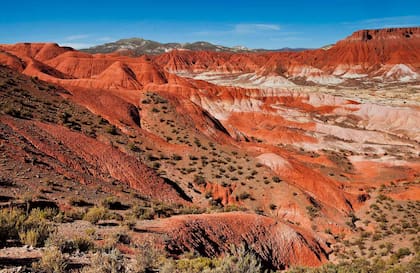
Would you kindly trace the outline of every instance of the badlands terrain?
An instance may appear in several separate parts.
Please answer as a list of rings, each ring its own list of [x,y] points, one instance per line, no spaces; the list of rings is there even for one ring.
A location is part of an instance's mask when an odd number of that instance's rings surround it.
[[[158,54],[142,55],[133,47],[92,54],[49,43],[25,43],[0,46],[0,267],[9,272],[255,272],[283,270],[294,272],[311,272],[317,270],[352,272],[419,272],[420,156],[420,27],[358,31],[327,49],[279,52],[219,51],[210,47],[207,51],[181,48]]]

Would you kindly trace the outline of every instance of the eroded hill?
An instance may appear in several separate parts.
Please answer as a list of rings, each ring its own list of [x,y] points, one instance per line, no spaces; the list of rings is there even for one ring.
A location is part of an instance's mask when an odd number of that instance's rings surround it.
[[[229,245],[244,246],[270,269],[284,269],[296,265],[319,266],[340,253],[345,261],[350,257],[338,240],[369,232],[372,237],[382,226],[360,226],[365,210],[377,196],[388,196],[393,200],[411,200],[418,203],[420,160],[418,80],[419,62],[419,28],[359,31],[329,49],[287,53],[225,53],[176,51],[156,56],[129,57],[114,53],[93,55],[50,44],[0,45],[1,79],[1,117],[2,181],[1,193],[4,206],[32,204],[28,213],[40,203],[53,204],[66,216],[67,225],[57,225],[62,233],[74,228],[76,233],[92,229],[101,236],[91,238],[97,246],[110,234],[124,231],[130,239],[130,243],[117,241],[114,245],[129,257],[139,252],[139,243],[147,239],[177,259],[189,251],[211,257],[229,252]],[[402,240],[411,253],[417,251],[416,237],[402,236]],[[99,213],[90,226],[78,219],[92,220],[88,213]],[[413,230],[418,233],[418,225],[411,223]],[[20,245],[15,241],[2,246]]]

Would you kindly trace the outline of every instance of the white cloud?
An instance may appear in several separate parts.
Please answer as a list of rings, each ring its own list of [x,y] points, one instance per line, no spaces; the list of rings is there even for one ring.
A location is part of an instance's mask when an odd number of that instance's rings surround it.
[[[79,49],[88,48],[100,43],[111,41],[113,40],[112,38],[107,36],[99,37],[96,38],[94,35],[82,34],[76,34],[78,35],[73,35],[65,37],[58,43],[62,46],[66,46],[71,47],[75,49]]]
[[[278,48],[286,46],[291,47],[305,47],[300,44],[307,40],[303,31],[294,31],[289,24],[287,28],[277,24],[251,23],[238,23],[240,24],[224,25],[219,25],[212,29],[208,29],[201,31],[191,33],[195,40],[205,40],[217,44],[230,46],[240,44],[244,45],[250,48],[261,48],[259,41],[263,41],[272,44],[268,48]],[[272,45],[274,44],[281,44],[279,45]]]
[[[265,31],[276,31],[280,30],[280,26],[275,24],[236,24],[233,29],[233,32],[238,33],[251,33]]]
[[[242,35],[264,33],[274,33],[272,32],[282,33],[278,31],[282,28],[278,25],[274,24],[258,24],[260,23],[252,24],[241,24],[243,23],[239,24],[225,26],[225,29],[217,30],[209,30],[194,32],[193,34],[204,36],[209,36],[232,35]]]
[[[65,37],[65,40],[68,41],[72,41],[85,39],[89,37],[90,37],[90,35],[84,34],[76,34],[78,35],[73,35]]]
[[[96,39],[96,41],[105,42],[113,40],[113,38],[111,37],[106,37],[108,36],[104,37],[100,37]]]
[[[298,41],[305,41],[309,40],[309,39],[301,37],[291,36],[287,36],[289,37],[278,37],[270,38],[271,41],[281,42]]]

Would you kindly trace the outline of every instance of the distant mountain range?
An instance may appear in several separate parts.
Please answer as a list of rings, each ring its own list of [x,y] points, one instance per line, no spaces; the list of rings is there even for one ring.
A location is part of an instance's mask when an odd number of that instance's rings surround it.
[[[252,49],[242,46],[229,47],[218,45],[203,41],[200,41],[192,43],[160,43],[155,41],[138,38],[130,38],[128,39],[122,39],[117,41],[96,46],[80,50],[81,51],[89,53],[101,53],[124,52],[136,56],[146,54],[160,54],[171,51],[175,49],[179,50],[202,51],[225,52],[261,52],[270,51],[274,52],[295,51],[300,51],[307,50],[304,48],[283,48],[274,50],[260,49]]]

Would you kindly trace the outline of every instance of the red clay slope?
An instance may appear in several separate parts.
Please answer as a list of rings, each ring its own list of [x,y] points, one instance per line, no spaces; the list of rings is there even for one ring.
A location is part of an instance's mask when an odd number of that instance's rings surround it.
[[[7,125],[20,135],[28,140],[36,149],[67,166],[71,166],[72,171],[64,173],[72,178],[80,181],[86,184],[93,182],[85,179],[92,175],[96,178],[103,180],[107,180],[110,176],[127,184],[132,188],[137,190],[142,194],[158,200],[181,203],[185,202],[171,186],[167,184],[151,170],[144,165],[135,158],[128,155],[111,146],[77,132],[73,132],[64,127],[56,125],[36,122],[12,119],[3,117],[0,122]],[[65,169],[59,164],[55,164],[55,169],[58,173],[62,173]]]
[[[240,230],[249,237],[243,238],[240,233],[227,234],[228,242],[237,242],[242,239],[259,243],[269,242],[275,245],[272,249],[285,249],[269,236],[290,236],[295,240],[282,242],[296,247],[293,258],[274,252],[276,266],[280,267],[297,263],[315,265],[323,261],[323,255],[314,258],[319,251],[300,249],[302,239],[310,236],[299,235],[284,224],[278,224],[274,221],[293,221],[310,231],[310,222],[305,208],[311,204],[320,208],[321,216],[316,219],[320,230],[330,225],[338,229],[344,225],[346,213],[359,206],[358,195],[366,193],[367,188],[385,183],[403,181],[418,176],[420,164],[412,155],[417,154],[418,135],[414,125],[418,123],[418,109],[413,107],[390,107],[366,103],[360,104],[344,99],[320,93],[303,93],[283,90],[248,89],[220,86],[204,81],[185,78],[170,72],[215,72],[295,77],[313,76],[352,77],[358,74],[367,74],[371,77],[400,74],[405,77],[419,71],[419,28],[357,32],[328,50],[316,50],[294,53],[266,53],[246,54],[176,51],[158,56],[132,58],[115,54],[86,54],[52,44],[32,44],[0,45],[0,62],[22,73],[61,85],[70,92],[68,98],[110,121],[125,133],[129,131],[144,136],[142,140],[157,150],[166,151],[170,145],[178,154],[195,148],[169,142],[141,127],[141,120],[153,114],[142,102],[146,93],[152,91],[165,98],[187,122],[189,131],[223,145],[240,149],[268,167],[267,185],[256,184],[252,181],[238,181],[237,187],[255,194],[256,200],[245,200],[240,204],[250,209],[260,208],[273,219],[232,214],[217,219],[210,216],[178,218],[179,234],[173,234],[175,240],[189,249],[194,247],[190,241],[188,224],[207,234],[224,233],[218,226],[227,226],[232,230]],[[61,142],[78,157],[93,166],[97,176],[107,173],[152,197],[178,201],[176,193],[159,178],[151,174],[135,157],[59,126],[10,120],[2,120],[45,152],[65,162],[69,161],[82,174],[85,166],[61,154],[58,145],[42,141],[43,135]],[[256,234],[243,225],[252,224],[260,232]],[[274,175],[284,180],[280,183],[269,182]],[[269,207],[271,203],[279,208],[275,216]],[[177,174],[173,167],[164,170]],[[260,251],[261,257],[268,258],[267,253]],[[216,125],[227,128],[223,133]],[[228,195],[222,201],[229,202]],[[212,251],[210,246],[203,251]]]
[[[278,269],[283,269],[295,265],[317,266],[327,261],[326,246],[314,239],[312,235],[300,230],[296,230],[296,227],[292,228],[286,224],[276,221],[271,218],[258,215],[238,212],[231,213],[222,213],[203,215],[196,215],[178,216],[167,219],[157,220],[149,223],[145,223],[140,227],[148,231],[166,234],[167,249],[174,254],[179,254],[186,251],[194,251],[206,256],[212,256],[228,252],[231,245],[237,245],[244,244],[254,251],[261,259],[265,263]]]
[[[375,30],[367,30],[357,31],[347,38],[339,42],[329,49],[310,50],[301,52],[257,53],[244,53],[238,54],[228,53],[206,52],[175,51],[155,57],[155,61],[170,71],[182,71],[199,72],[204,71],[233,72],[256,72],[260,74],[266,74],[285,75],[289,77],[298,76],[302,72],[299,68],[305,67],[316,68],[328,74],[342,75],[348,72],[356,71],[361,74],[367,74],[371,76],[377,75],[382,67],[386,65],[402,64],[406,65],[418,73],[420,68],[420,28],[415,27],[411,28],[398,28]]]
[[[286,74],[288,70],[296,72],[302,70],[298,67],[308,66],[323,69],[329,73],[364,73],[382,65],[398,62],[418,69],[420,28],[357,31],[356,33],[327,50],[316,50],[294,53],[274,53],[240,54],[205,52],[176,51],[151,58],[145,56],[134,58],[112,54],[105,55],[101,54],[93,55],[82,53],[66,48],[61,48],[54,44],[21,44],[0,46],[0,50],[4,51],[1,61],[19,70],[23,67],[23,73],[51,82],[61,84],[72,93],[72,100],[85,106],[93,112],[106,118],[123,129],[123,124],[138,126],[139,116],[138,112],[140,91],[151,91],[169,93],[179,100],[185,115],[190,116],[197,128],[208,134],[208,122],[200,109],[204,109],[232,128],[232,133],[239,131],[240,135],[245,135],[261,138],[269,144],[293,144],[299,142],[313,144],[319,143],[316,137],[311,136],[307,131],[322,130],[333,133],[339,128],[323,125],[320,129],[309,119],[306,123],[288,121],[281,117],[263,122],[258,130],[247,130],[248,119],[244,118],[248,115],[255,121],[257,114],[242,114],[248,112],[265,112],[269,115],[279,115],[278,109],[282,109],[287,117],[288,111],[297,111],[306,119],[305,115],[334,115],[335,110],[351,112],[345,104],[339,106],[327,104],[321,107],[315,107],[294,94],[278,96],[241,89],[216,86],[203,81],[188,80],[166,71],[173,70],[240,72],[255,72],[265,74]],[[338,208],[348,211],[347,201],[343,197]],[[304,188],[306,182],[296,179],[290,183],[298,182]],[[291,170],[290,178],[296,177],[298,170]],[[346,135],[361,133],[347,130]],[[286,125],[280,127],[275,121],[280,121]],[[339,191],[340,184],[336,184],[335,191]],[[337,131],[337,137],[342,137],[341,133]],[[328,176],[327,181],[336,180]],[[317,191],[312,193],[324,196]],[[323,201],[329,201],[326,195]],[[243,95],[250,91],[250,96]],[[224,122],[223,116],[229,119]],[[223,139],[230,143],[234,141]],[[310,181],[315,185],[317,181]]]
[[[185,72],[255,73],[259,75],[284,76],[290,79],[297,79],[301,78],[321,83],[339,83],[347,79],[357,77],[380,77],[384,79],[401,80],[414,80],[419,79],[420,65],[420,27],[398,28],[375,30],[364,30],[356,32],[327,50],[320,49],[301,52],[255,53],[227,53],[184,51],[173,51],[159,56],[134,58],[112,54],[101,54],[91,55],[59,47],[55,44],[30,44],[0,45],[1,62],[19,70],[28,69],[24,74],[41,76],[45,74],[57,78],[67,78],[72,77],[80,79],[74,85],[92,88],[112,88],[139,89],[147,83],[164,84],[167,80],[162,68],[168,71]],[[44,67],[32,68],[27,67],[39,62],[43,63]],[[54,80],[44,75],[45,79]]]

